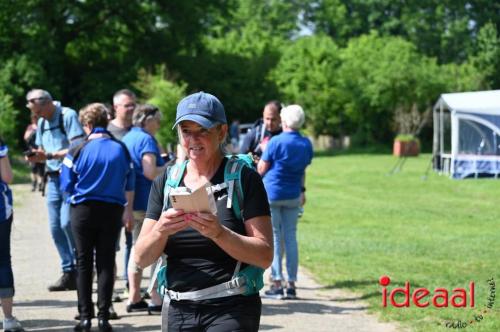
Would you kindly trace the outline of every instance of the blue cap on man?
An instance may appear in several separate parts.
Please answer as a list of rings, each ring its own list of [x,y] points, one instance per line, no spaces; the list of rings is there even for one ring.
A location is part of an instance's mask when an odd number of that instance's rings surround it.
[[[192,121],[197,123],[203,127],[208,129],[218,124],[226,124],[227,122],[224,107],[217,97],[205,92],[199,92],[190,95],[182,99],[177,106],[176,120],[173,129],[182,121]]]

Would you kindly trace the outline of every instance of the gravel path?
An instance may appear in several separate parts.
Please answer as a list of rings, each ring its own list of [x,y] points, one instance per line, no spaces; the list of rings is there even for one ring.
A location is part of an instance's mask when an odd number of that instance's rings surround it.
[[[59,260],[49,232],[45,202],[39,194],[31,193],[29,185],[13,185],[15,205],[14,220],[12,235],[12,254],[16,291],[14,313],[23,323],[27,331],[71,331],[76,321],[72,318],[76,313],[76,292],[48,292],[46,287],[60,276]],[[379,322],[375,316],[367,314],[367,304],[354,295],[337,289],[324,289],[313,281],[305,269],[300,269],[299,274],[298,293],[299,299],[286,301],[263,299],[263,308],[260,331],[324,331],[389,332],[402,330],[393,324]],[[113,305],[120,318],[111,322],[115,331],[160,331],[160,316],[143,313],[126,314],[124,301]],[[118,253],[119,275],[123,270],[123,250]],[[124,280],[117,280],[116,289],[121,292],[124,288]],[[144,287],[148,284],[145,280]],[[98,324],[94,319],[93,324]]]

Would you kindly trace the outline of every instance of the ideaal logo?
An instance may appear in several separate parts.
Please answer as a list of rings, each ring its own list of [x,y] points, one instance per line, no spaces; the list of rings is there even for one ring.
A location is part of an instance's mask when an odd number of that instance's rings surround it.
[[[470,280],[468,288],[454,288],[451,292],[446,289],[441,287],[435,288],[433,292],[428,289],[423,287],[419,287],[412,290],[409,281],[406,281],[404,287],[396,287],[389,291],[386,286],[389,286],[391,281],[388,276],[381,276],[378,283],[382,286],[382,307],[388,307],[388,299],[391,306],[399,308],[410,307],[411,302],[416,306],[422,308],[432,305],[437,308],[444,308],[450,305],[456,308],[475,308],[475,282]],[[483,314],[486,314],[493,308],[496,294],[496,285],[494,279],[490,277],[487,281],[489,288],[489,294],[485,306],[478,314],[474,314],[472,319],[465,321],[458,320],[452,321],[447,321],[444,325],[448,328],[460,329],[482,321],[484,317]],[[396,302],[397,293],[405,296],[403,302]]]
[[[436,288],[433,293],[428,288],[420,287],[413,290],[411,289],[410,281],[406,281],[404,288],[398,287],[393,289],[388,293],[387,287],[390,283],[391,279],[387,276],[382,276],[379,280],[380,285],[384,286],[382,289],[382,306],[387,307],[388,301],[388,297],[392,306],[401,308],[402,307],[410,307],[410,299],[416,307],[426,307],[432,304],[434,306],[438,308],[451,306],[456,307],[466,307],[468,306],[472,308],[475,306],[475,285],[473,281],[469,282],[469,289],[461,288],[457,288],[453,289],[450,296],[450,292],[444,288]],[[395,298],[398,293],[404,295],[404,301],[401,303],[396,302]]]

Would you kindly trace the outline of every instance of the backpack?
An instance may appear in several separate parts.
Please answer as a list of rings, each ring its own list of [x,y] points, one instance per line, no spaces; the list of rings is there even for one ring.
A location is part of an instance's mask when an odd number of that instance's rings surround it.
[[[65,137],[66,135],[66,131],[64,125],[64,120],[65,108],[61,108],[61,112],[59,116],[59,118],[58,125],[54,127],[50,127],[47,129],[46,130],[45,125],[47,121],[45,118],[42,118],[41,127],[41,136],[43,136],[44,132],[47,130],[52,131],[50,130],[58,129],[62,132]]]
[[[225,166],[224,173],[224,182],[211,187],[213,191],[219,191],[228,187],[227,208],[232,208],[236,218],[243,222],[243,210],[244,194],[241,179],[241,174],[244,167],[255,169],[254,162],[251,156],[247,154],[239,154],[235,155],[227,155],[228,160]],[[249,265],[244,269],[240,271],[241,262],[238,262],[232,279],[228,283],[236,279],[241,278],[245,278],[245,283],[243,295],[249,295],[257,293],[264,286],[263,279],[264,269]],[[164,187],[164,197],[163,212],[169,208],[169,194],[171,190],[178,187],[184,175],[188,161],[187,160],[180,164],[176,164],[167,170],[168,174],[167,180]],[[150,283],[149,292],[154,284],[156,278],[158,282],[157,289],[160,295],[164,295],[167,290],[166,267],[165,260],[160,257],[162,263],[157,265],[155,272],[156,277]],[[212,288],[220,286],[218,285]]]

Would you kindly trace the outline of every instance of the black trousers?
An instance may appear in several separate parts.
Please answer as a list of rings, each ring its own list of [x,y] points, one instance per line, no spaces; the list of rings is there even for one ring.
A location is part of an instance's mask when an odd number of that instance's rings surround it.
[[[184,301],[171,301],[168,312],[168,331],[173,332],[197,332],[201,331],[210,332],[256,332],[259,330],[261,311],[261,299],[257,294],[250,296],[236,296],[231,298],[216,300],[216,303],[207,304]]]
[[[92,278],[95,250],[98,290],[98,319],[108,319],[112,296],[114,280],[114,272],[116,243],[121,227],[121,221],[124,207],[120,205],[99,201],[86,201],[79,204],[71,205],[70,213],[72,233],[75,241],[77,261],[77,283],[78,303],[81,319],[90,319],[92,311]]]

